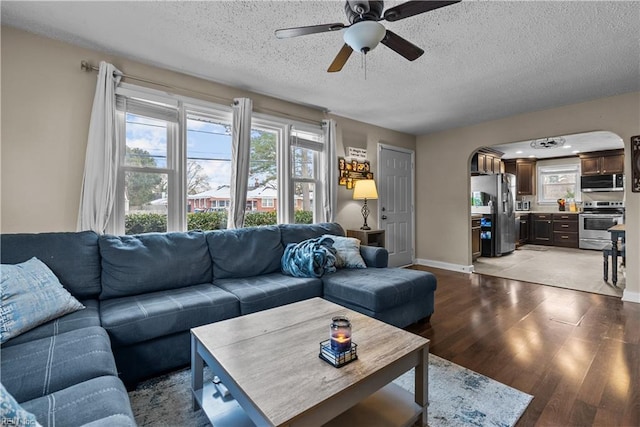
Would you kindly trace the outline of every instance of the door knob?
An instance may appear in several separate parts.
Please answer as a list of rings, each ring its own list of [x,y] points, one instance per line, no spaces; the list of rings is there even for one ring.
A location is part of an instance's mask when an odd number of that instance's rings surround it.
[[[387,218],[387,216],[386,215],[382,215],[381,218],[382,220],[386,220]]]

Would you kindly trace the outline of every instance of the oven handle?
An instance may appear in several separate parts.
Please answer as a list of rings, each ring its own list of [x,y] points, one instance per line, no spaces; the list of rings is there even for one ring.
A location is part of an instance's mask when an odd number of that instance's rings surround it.
[[[621,214],[587,214],[583,213],[578,215],[581,217],[590,218],[621,218],[625,215]]]

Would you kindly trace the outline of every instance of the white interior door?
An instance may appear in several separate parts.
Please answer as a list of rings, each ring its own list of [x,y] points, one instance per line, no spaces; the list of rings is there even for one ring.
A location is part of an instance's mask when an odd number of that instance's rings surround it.
[[[379,190],[378,211],[380,228],[385,230],[386,248],[389,252],[389,266],[397,267],[413,263],[414,251],[414,152],[410,150],[379,144],[378,153],[378,184]]]

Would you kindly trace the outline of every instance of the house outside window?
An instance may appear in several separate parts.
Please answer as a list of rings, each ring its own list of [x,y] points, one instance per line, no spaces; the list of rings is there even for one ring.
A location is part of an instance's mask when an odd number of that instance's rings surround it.
[[[538,179],[538,203],[543,204],[556,204],[558,199],[573,199],[577,202],[581,202],[580,175],[580,164],[551,164],[549,165],[539,165],[537,169]]]
[[[230,204],[231,152],[231,108],[126,84],[117,91],[118,111],[117,118],[123,147],[118,167],[118,198],[113,219],[117,234],[225,228]],[[325,154],[321,127],[293,122],[255,113],[252,123],[250,165],[245,222],[245,226],[298,222],[311,223],[321,216],[313,199],[320,189],[317,170],[320,157]]]

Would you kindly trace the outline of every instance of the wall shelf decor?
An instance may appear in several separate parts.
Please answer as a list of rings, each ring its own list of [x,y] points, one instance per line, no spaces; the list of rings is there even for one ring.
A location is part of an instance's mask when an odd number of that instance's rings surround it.
[[[349,190],[353,190],[355,181],[365,179],[373,179],[373,173],[371,172],[369,160],[360,162],[356,160],[347,161],[344,157],[338,157],[338,164],[339,174],[338,178],[339,180],[338,185],[345,186]]]
[[[632,158],[631,156],[632,170],[632,192],[640,192],[640,135],[631,137],[631,150]]]

